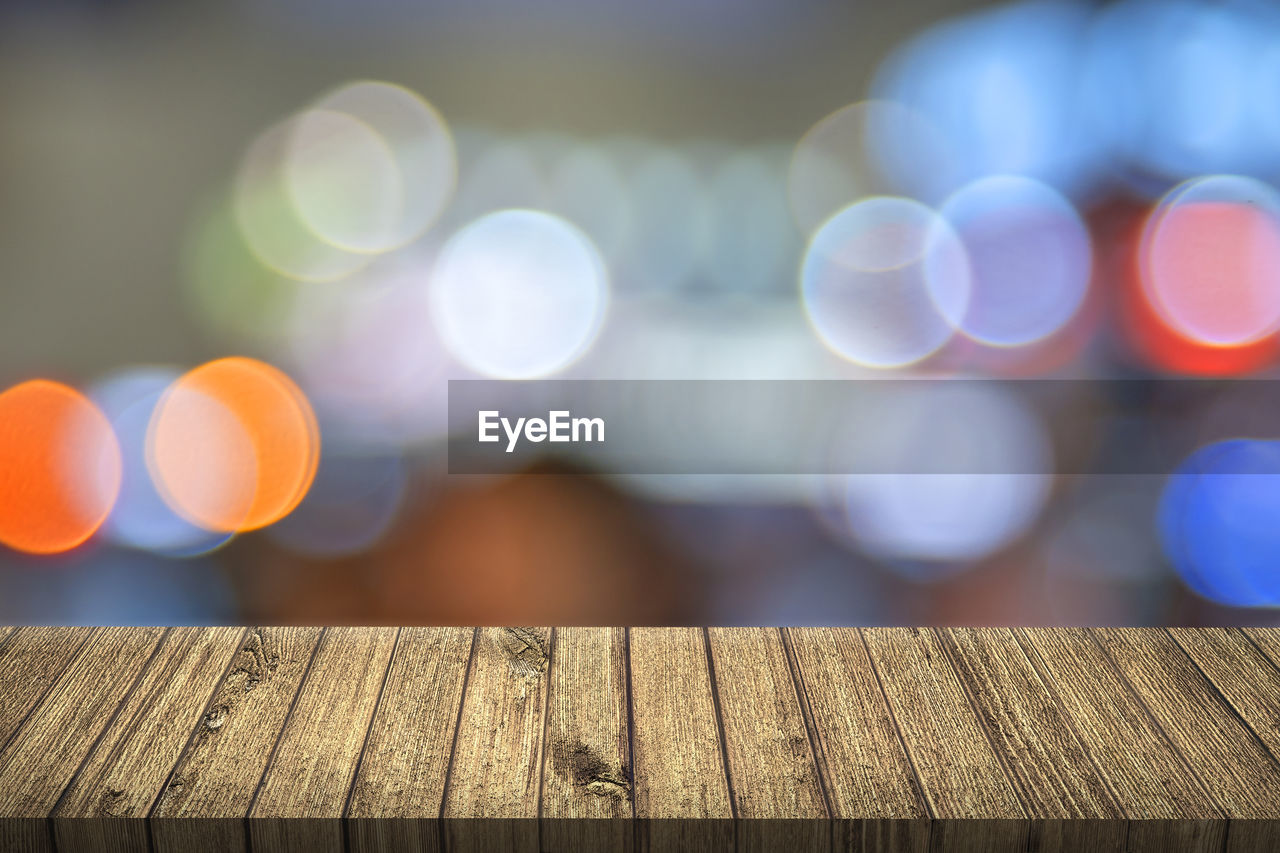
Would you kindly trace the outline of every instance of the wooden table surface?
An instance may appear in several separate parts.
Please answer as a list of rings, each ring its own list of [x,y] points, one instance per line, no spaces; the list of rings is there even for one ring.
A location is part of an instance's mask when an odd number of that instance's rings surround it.
[[[1280,631],[1261,629],[1028,629],[50,628],[0,628],[0,851],[727,850],[1272,851],[1280,848]]]

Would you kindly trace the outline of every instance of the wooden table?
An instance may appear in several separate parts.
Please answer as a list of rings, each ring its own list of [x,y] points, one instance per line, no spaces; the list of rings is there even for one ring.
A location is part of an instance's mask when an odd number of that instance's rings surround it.
[[[1280,631],[1220,629],[934,629],[0,628],[0,849],[7,851],[677,850],[1121,850],[1270,851],[1280,849]]]

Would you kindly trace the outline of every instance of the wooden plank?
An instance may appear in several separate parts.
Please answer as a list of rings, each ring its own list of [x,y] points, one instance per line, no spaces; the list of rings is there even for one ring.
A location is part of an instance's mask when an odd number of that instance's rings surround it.
[[[1087,629],[1060,628],[1056,629],[1016,629],[1015,634],[1045,681],[1070,717],[1075,731],[1092,755],[1115,798],[1130,820],[1129,849],[1154,850],[1222,851],[1226,837],[1222,813],[1109,660]]]
[[[835,628],[792,628],[781,630],[793,658],[802,704],[813,730],[818,762],[829,798],[832,816],[837,820],[835,849],[925,851],[930,837],[928,811],[890,711],[870,663],[864,643],[855,630]]]
[[[1273,757],[1280,754],[1280,671],[1241,629],[1230,628],[1187,629],[1175,628],[1169,632],[1225,700],[1263,743]],[[1280,848],[1280,823],[1273,821],[1247,821],[1235,820],[1228,826],[1227,849],[1233,853],[1268,853]]]
[[[0,849],[6,853],[45,853],[45,851],[53,851],[48,819],[23,818],[5,819],[0,817]]]
[[[330,628],[325,630],[249,812],[250,842],[254,851],[330,851],[342,853],[344,846],[341,820],[370,724],[389,671],[389,664],[399,631],[392,628]]]
[[[1280,630],[1272,628],[1243,628],[1243,632],[1274,665],[1280,666]]]
[[[628,717],[625,628],[565,628],[556,630],[555,654],[550,666],[541,804],[541,849],[550,853],[581,850],[624,851],[632,850],[634,809]]]
[[[825,795],[780,630],[718,628],[707,631],[714,683],[722,721],[731,795],[739,821],[738,850],[829,850],[832,843]]]
[[[299,629],[247,631],[241,629],[16,629],[0,639],[0,763],[0,850],[353,850],[806,850],[1086,849],[1271,851],[1280,838],[1280,633],[1268,630],[748,629]]]
[[[1280,670],[1239,628],[1212,628],[1196,629],[1172,628],[1170,634],[1243,720],[1265,745],[1273,757],[1280,755]]]
[[[944,849],[1027,850],[1029,828],[1014,788],[983,729],[935,633],[927,629],[875,628],[861,631],[872,663],[903,738],[932,814],[940,821],[932,827],[931,847]]]
[[[1031,828],[1031,848],[1041,851],[1123,851],[1127,833],[1123,814],[1068,718],[1009,629],[946,629],[938,632],[943,646],[985,726],[986,733],[1007,767],[1026,812],[1037,819]]]
[[[146,825],[141,821],[119,821],[110,819],[145,818],[199,721],[214,688],[237,649],[245,630],[238,628],[178,628],[167,634],[144,674],[53,810],[55,842],[60,850],[147,850]]]
[[[711,681],[707,644],[702,628],[635,628],[628,631],[632,709],[632,728],[638,848],[646,850],[733,850],[735,809],[730,791]]]
[[[381,702],[373,718],[347,810],[351,851],[410,850],[441,850],[439,824],[448,764],[457,725],[464,684],[476,633],[475,629],[453,628],[404,628],[393,656]]]
[[[208,709],[151,813],[151,832],[156,853],[244,851],[246,847],[244,820],[304,677],[315,654],[321,634],[319,628],[260,628],[250,630],[210,701]]]
[[[1098,629],[1093,633],[1190,767],[1204,783],[1216,803],[1232,819],[1280,819],[1280,768],[1255,734],[1240,719],[1182,648],[1165,632],[1128,629]],[[1240,833],[1228,833],[1227,851],[1256,849],[1256,838],[1246,845]]]
[[[1236,819],[1229,822],[1227,829],[1227,841],[1225,850],[1231,853],[1272,853],[1280,848],[1280,828],[1275,820],[1260,820]]]
[[[165,629],[107,628],[97,630],[39,704],[17,730],[0,755],[0,780],[22,780],[20,784],[0,784],[0,824],[18,818],[20,822],[0,830],[0,834],[21,836],[28,850],[48,849],[49,836],[33,833],[30,818],[45,819],[148,663],[165,633]]]
[[[450,850],[537,850],[539,786],[544,735],[549,665],[552,653],[552,631],[544,628],[482,628],[476,638],[444,796],[443,813],[446,848]]]
[[[0,749],[7,744],[19,727],[81,650],[93,632],[89,627],[59,627],[53,628],[25,627],[15,629],[0,650]]]

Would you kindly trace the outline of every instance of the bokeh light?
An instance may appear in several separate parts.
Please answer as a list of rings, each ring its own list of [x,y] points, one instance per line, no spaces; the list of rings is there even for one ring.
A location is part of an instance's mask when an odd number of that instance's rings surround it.
[[[970,183],[949,198],[939,211],[966,246],[972,277],[970,297],[963,315],[950,318],[965,334],[982,343],[997,346],[1023,346],[1048,337],[1067,325],[1085,300],[1092,271],[1092,253],[1089,235],[1072,205],[1055,190],[1033,179],[1015,176],[995,176]]]
[[[787,172],[787,193],[792,214],[800,231],[808,236],[836,212],[864,197],[899,194],[920,188],[913,182],[903,184],[893,178],[925,169],[933,171],[936,186],[949,186],[955,183],[948,145],[934,127],[918,112],[891,100],[871,100],[850,104],[825,117],[808,130],[794,148]]]
[[[383,252],[409,243],[435,223],[453,196],[457,179],[457,158],[452,135],[440,114],[420,96],[401,86],[379,81],[358,81],[344,86],[319,99],[295,126],[289,169],[290,187],[303,219],[320,235],[340,246],[357,251]]]
[[[1280,606],[1280,526],[1275,523],[1280,514],[1280,441],[1233,439],[1209,445],[1193,453],[1169,478],[1159,508],[1159,533],[1163,550],[1185,583],[1194,591],[1213,601],[1235,607]]]
[[[397,164],[387,142],[367,124],[343,112],[313,108],[302,112],[293,120],[284,165],[287,190],[301,220],[319,239],[352,252],[374,252],[393,244],[406,199]]]
[[[1174,190],[1150,215],[1140,248],[1139,269],[1144,295],[1163,322],[1177,334],[1210,346],[1232,347],[1249,344],[1275,333],[1280,326],[1280,193],[1257,180],[1238,176],[1215,176],[1192,180]]]
[[[1117,341],[1139,366],[1174,375],[1205,376],[1235,376],[1256,372],[1275,362],[1280,353],[1280,335],[1272,335],[1238,346],[1218,346],[1183,335],[1171,328],[1149,298],[1143,279],[1142,260],[1146,217],[1108,228],[1109,257],[1107,281],[1113,288],[1113,302],[1117,324]]]
[[[121,447],[122,475],[119,496],[102,529],[102,536],[113,543],[168,556],[188,557],[209,552],[229,540],[230,533],[210,531],[178,515],[163,499],[154,485],[147,463],[147,434],[154,410],[166,391],[181,376],[178,370],[160,367],[143,367],[119,371],[94,384],[89,390],[90,397],[101,409],[109,420]]]
[[[880,67],[872,87],[874,97],[897,102],[921,114],[946,141],[950,156],[941,163],[899,155],[899,141],[892,132],[872,135],[873,148],[891,178],[908,194],[932,202],[968,181],[995,174],[1018,174],[1038,178],[1074,198],[1092,190],[1103,169],[1104,144],[1093,129],[1080,75],[1080,57],[1090,21],[1090,9],[1085,3],[1034,0],[984,10],[935,25],[900,48]]]
[[[1036,415],[1004,387],[992,384],[930,382],[917,394],[899,393],[886,398],[893,404],[851,414],[846,440],[876,465],[900,466],[900,470],[934,469],[945,473],[854,474],[844,480],[843,502],[849,534],[869,554],[888,560],[964,563],[984,558],[1026,531],[1042,510],[1052,484],[1053,456],[1044,427]],[[933,569],[911,574],[924,580],[937,572]]]
[[[948,223],[930,208],[905,198],[873,197],[847,207],[822,226],[808,246],[801,272],[801,289],[805,309],[818,335],[832,350],[851,361],[868,367],[893,368],[913,364],[935,352],[953,336],[955,329],[949,318],[963,317],[970,299],[970,270],[964,247]]]
[[[1273,150],[1280,139],[1273,121],[1276,107],[1264,87],[1272,84],[1265,73],[1267,55],[1273,52],[1277,28],[1274,13],[1264,15],[1266,4],[1243,2],[1212,3],[1189,0],[1125,0],[1103,9],[1091,29],[1082,72],[1090,116],[1088,124],[1109,145],[1111,157],[1133,186],[1158,193],[1170,183],[1200,174],[1219,172],[1274,172]]]
[[[533,210],[507,210],[484,216],[457,232],[442,248],[431,282],[432,317],[445,346],[462,364],[481,374],[501,378],[530,378],[552,374],[568,366],[591,345],[602,323],[610,295],[604,263],[586,235],[561,218]]]
[[[289,324],[289,360],[324,425],[349,439],[376,444],[402,445],[443,433],[446,407],[446,369],[451,361],[431,323],[428,288],[433,256],[429,251],[404,251],[381,258],[347,280],[311,285],[298,295]]]
[[[260,262],[280,275],[303,281],[328,281],[345,277],[366,264],[368,254],[385,252],[411,242],[437,220],[454,193],[457,177],[456,150],[447,124],[427,102],[401,86],[373,81],[361,81],[341,87],[265,131],[246,150],[235,181],[233,211],[244,242]]]
[[[304,281],[328,281],[348,275],[367,263],[369,255],[359,252],[349,251],[323,239],[302,219],[292,193],[289,164],[296,133],[305,123],[305,114],[293,116],[268,128],[247,149],[235,180],[233,210],[243,239],[255,256],[267,267],[287,277]],[[332,117],[337,122],[340,118],[335,113]]]
[[[988,0],[862,11],[847,4],[748,4],[727,18],[722,4],[669,4],[661,25],[515,27],[491,8],[405,17],[397,0],[353,11],[369,40],[319,26],[332,9],[293,16],[308,38],[268,38],[239,4],[204,5],[192,21],[157,4],[105,4],[89,51],[73,16],[14,16],[24,49],[10,59],[4,156],[17,159],[0,196],[0,357],[6,385],[42,375],[85,376],[78,390],[41,382],[0,394],[0,605],[13,621],[173,621],[453,621],[531,597],[476,585],[470,566],[557,600],[555,577],[572,578],[582,606],[676,602],[666,621],[1071,621],[1086,624],[1280,620],[1218,606],[1276,606],[1272,439],[1280,409],[1266,393],[1280,365],[1280,3],[1247,0]],[[448,417],[449,379],[510,378],[721,380],[671,414],[632,385],[575,384],[577,415],[625,397],[609,446],[544,445],[510,457],[519,475],[451,476],[449,455],[474,433]],[[827,380],[758,412],[736,401],[728,380]],[[644,558],[619,597],[597,581],[676,529],[685,531],[672,561]],[[353,80],[376,40],[377,68],[400,71],[463,120],[453,123],[403,83]],[[493,384],[505,409],[539,397],[536,382]],[[632,428],[651,440],[656,474],[627,446]],[[173,33],[216,33],[193,54]],[[902,384],[920,390],[882,404],[878,394]]]
[[[105,521],[117,497],[121,479],[121,452],[109,421],[89,399],[71,387],[47,380],[38,379],[24,382],[0,393],[0,543],[24,552],[46,554],[67,551],[87,541]]]
[[[321,443],[315,418],[306,397],[286,375],[267,364],[249,358],[233,357],[209,362],[186,373],[167,390],[153,413],[148,433],[147,462],[161,496],[182,516],[211,531],[238,532],[261,528],[283,518],[303,499],[315,476]]]

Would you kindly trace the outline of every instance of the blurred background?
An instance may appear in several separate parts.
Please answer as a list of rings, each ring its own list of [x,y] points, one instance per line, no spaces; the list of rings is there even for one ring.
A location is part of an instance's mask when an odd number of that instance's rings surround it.
[[[1275,379],[1280,354],[1280,11],[1267,2],[826,3],[815,0],[575,0],[154,2],[150,0],[0,0],[0,623],[911,624],[1268,624],[1280,621],[1280,450],[1274,413],[1238,382],[1191,412],[1126,404],[1074,431],[1075,414],[1107,409],[1110,379]],[[460,477],[446,474],[447,379],[867,379],[998,377],[948,398],[944,410],[884,409],[837,438],[903,434],[902,454],[957,439],[989,457],[985,469],[1045,473],[845,476],[628,476],[548,458],[510,476]],[[1143,453],[1156,419],[1194,437],[1239,422],[1239,436],[1211,441],[1162,474],[1083,476],[1081,459]],[[1026,405],[1019,381],[1070,378],[1051,407]]]

